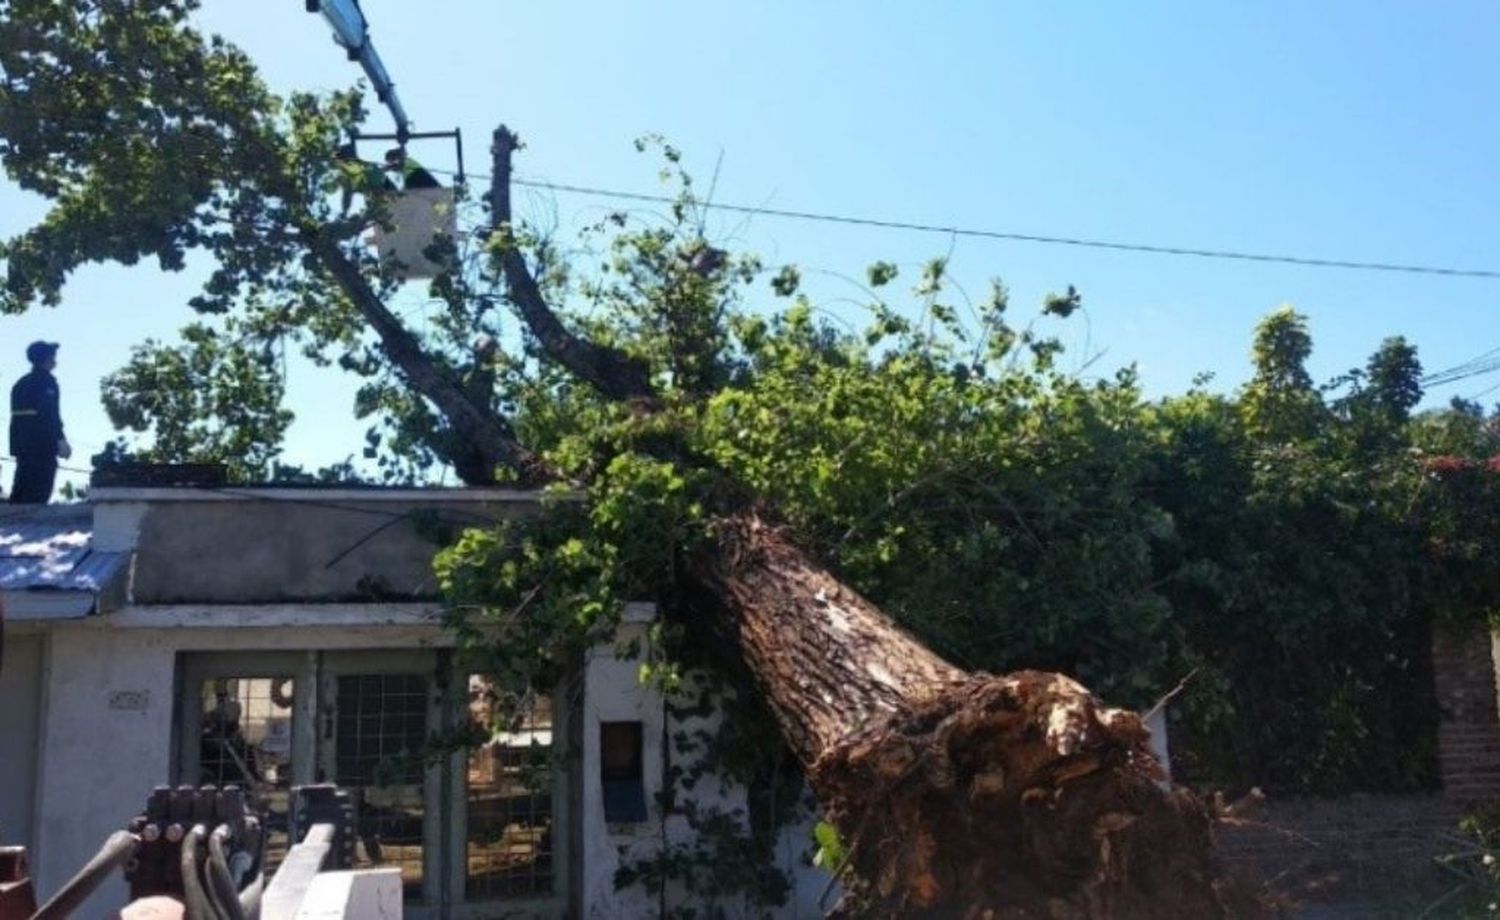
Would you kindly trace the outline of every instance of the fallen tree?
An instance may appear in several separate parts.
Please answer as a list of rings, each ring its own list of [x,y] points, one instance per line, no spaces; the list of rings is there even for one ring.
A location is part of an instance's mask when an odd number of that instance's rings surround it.
[[[614,319],[602,324],[565,316],[550,299],[569,290],[546,241],[527,233],[510,214],[510,159],[517,140],[506,128],[496,132],[488,234],[478,260],[433,282],[443,313],[425,338],[391,306],[400,274],[364,253],[357,236],[368,223],[385,219],[380,193],[366,186],[367,211],[336,216],[329,202],[350,179],[332,159],[340,138],[364,118],[357,93],[276,100],[233,46],[204,40],[189,27],[187,0],[126,4],[94,0],[68,5],[0,1],[0,135],[8,174],[53,201],[47,219],[5,245],[7,310],[56,301],[68,273],[88,261],[156,258],[165,269],[181,268],[188,250],[207,250],[217,268],[194,307],[207,316],[231,316],[219,333],[198,334],[186,347],[237,356],[265,354],[203,384],[252,395],[234,426],[271,431],[280,393],[270,345],[291,343],[368,378],[361,404],[386,420],[386,440],[371,438],[399,464],[423,457],[454,465],[471,485],[560,482],[589,495],[592,527],[615,529],[595,560],[562,570],[593,551],[566,534],[529,559],[503,540],[469,578],[508,580],[488,598],[523,633],[541,606],[599,610],[590,627],[607,622],[609,602],[644,587],[703,636],[726,640],[745,665],[848,848],[846,913],[1009,917],[1226,916],[1259,908],[1223,895],[1213,863],[1209,813],[1187,793],[1164,790],[1139,717],[1104,705],[1067,676],[1029,671],[996,677],[950,666],[806,551],[694,428],[722,408],[718,397],[753,378],[767,328],[726,308],[727,291],[759,271],[681,233],[686,221],[626,238],[612,282],[589,289]],[[119,417],[141,430],[191,417],[202,405],[121,387],[115,395]],[[959,364],[927,338],[909,337],[901,358],[932,380],[958,379]],[[497,302],[508,305],[525,330],[512,353],[495,355]],[[682,513],[660,528],[607,516],[613,506]],[[840,347],[791,320],[809,353],[838,364]],[[154,345],[137,353],[132,380],[144,381],[172,349]],[[996,361],[1015,344],[1002,323],[988,328]],[[570,415],[568,438],[537,435],[555,415]],[[591,598],[561,588],[570,580],[599,582],[611,582]],[[537,658],[566,650],[560,635],[536,637]],[[1065,314],[1074,294],[1049,307]]]
[[[727,624],[829,815],[845,835],[854,882],[852,909],[877,916],[908,916],[918,912],[967,917],[1194,917],[1254,915],[1260,908],[1243,891],[1222,885],[1212,860],[1211,815],[1191,794],[1164,789],[1142,720],[1133,712],[1107,708],[1082,686],[1061,674],[1026,671],[1000,677],[964,672],[947,664],[796,547],[786,534],[749,514],[722,522],[716,551],[703,557],[691,578],[727,616]]]

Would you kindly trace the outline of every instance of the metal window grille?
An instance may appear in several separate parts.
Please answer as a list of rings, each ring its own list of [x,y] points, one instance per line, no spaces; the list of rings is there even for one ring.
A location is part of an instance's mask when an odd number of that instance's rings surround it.
[[[248,792],[265,817],[267,866],[274,869],[288,848],[287,819],[292,772],[292,698],[296,684],[291,678],[238,676],[203,681],[200,689],[199,736],[199,784],[240,787]]]
[[[338,676],[336,687],[335,726],[335,783],[350,792],[355,804],[356,848],[355,869],[378,865],[399,867],[407,897],[420,898],[422,891],[424,834],[423,761],[427,733],[428,681],[424,676],[409,673]]]
[[[481,677],[470,680],[470,716],[491,741],[469,752],[467,770],[467,900],[474,901],[533,897],[552,893],[554,881],[553,789],[554,781],[552,700],[539,696],[522,704],[505,725],[494,725],[490,691]]]

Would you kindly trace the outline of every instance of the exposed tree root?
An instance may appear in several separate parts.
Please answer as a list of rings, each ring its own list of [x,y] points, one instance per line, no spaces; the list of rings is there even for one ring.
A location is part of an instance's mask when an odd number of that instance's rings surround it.
[[[1220,877],[1212,856],[1212,815],[1193,794],[1163,789],[1161,770],[1147,748],[1148,732],[1135,713],[1102,707],[1080,684],[1060,675],[1025,670],[1002,678],[976,675],[857,732],[818,759],[811,770],[812,783],[849,846],[853,885],[835,913],[842,916],[931,916],[973,918],[1194,918],[1266,916],[1270,911],[1252,894]]]

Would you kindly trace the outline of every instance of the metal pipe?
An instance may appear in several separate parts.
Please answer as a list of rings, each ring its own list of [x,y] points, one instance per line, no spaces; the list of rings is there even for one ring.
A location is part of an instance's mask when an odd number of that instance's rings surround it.
[[[338,42],[352,53],[358,50],[366,41],[368,29],[366,21],[357,3],[352,3],[347,0],[322,0],[315,5],[309,2],[308,7],[321,12],[334,31]]]
[[[232,876],[229,869],[225,847],[225,843],[231,832],[228,826],[222,824],[216,827],[208,839],[209,858],[207,865],[207,875],[209,886],[220,915],[225,920],[245,920],[245,915],[241,906]]]
[[[140,841],[135,835],[123,830],[112,834],[90,861],[32,916],[32,920],[62,920],[71,916],[111,873],[133,855]]]
[[[34,920],[46,920],[69,917],[85,899],[93,893],[113,869],[125,863],[134,853],[140,841],[136,836],[126,831],[117,831],[109,837],[90,861],[33,915]]]
[[[205,851],[199,854],[200,866],[200,880],[207,898],[208,905],[211,912],[210,916],[219,920],[228,920],[220,897],[211,877],[211,854]],[[205,843],[210,838],[205,838]]]
[[[440,138],[450,138],[461,139],[461,132],[456,129],[447,131],[421,131],[407,132],[405,136],[409,140]],[[356,132],[352,134],[353,140],[399,140],[401,136],[395,133],[377,133]]]
[[[409,121],[395,91],[394,84],[373,45],[367,41],[359,50],[357,59],[370,81],[380,102],[387,106],[397,127],[397,132],[404,141]]]
[[[463,147],[461,129],[456,127],[453,133],[455,138],[457,157],[457,173],[455,185],[463,186],[466,182],[465,169],[463,155]]]
[[[182,840],[180,855],[180,869],[184,892],[185,920],[217,920],[217,913],[213,908],[203,885],[200,873],[200,859],[199,850],[208,834],[203,824],[195,824]]]

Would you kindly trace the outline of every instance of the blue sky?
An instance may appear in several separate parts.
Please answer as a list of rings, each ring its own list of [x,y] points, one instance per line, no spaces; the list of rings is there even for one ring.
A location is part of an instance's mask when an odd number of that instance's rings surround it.
[[[375,42],[418,129],[463,128],[470,170],[483,170],[490,130],[504,120],[528,141],[517,168],[532,178],[643,192],[656,192],[655,162],[634,152],[632,139],[653,131],[669,137],[705,184],[722,151],[718,201],[1015,232],[1374,261],[1500,269],[1500,129],[1492,113],[1500,74],[1500,7],[1492,3],[1134,4],[580,2],[519,3],[512,0],[363,0]],[[1071,283],[1083,293],[1089,316],[1069,326],[1075,356],[1103,351],[1090,372],[1136,362],[1150,393],[1176,393],[1205,370],[1225,389],[1245,379],[1250,331],[1259,316],[1287,301],[1312,317],[1315,375],[1326,378],[1362,362],[1386,334],[1406,334],[1431,370],[1456,364],[1500,344],[1495,280],[1396,275],[1141,255],[718,214],[708,220],[709,235],[804,268],[833,312],[852,290],[831,279],[883,258],[911,268],[950,249],[957,278],[978,298],[992,276],[1006,280],[1018,312]],[[61,308],[0,319],[0,377],[23,372],[23,343],[38,337],[60,340],[66,420],[82,455],[112,434],[97,401],[98,382],[144,336],[169,337],[185,319],[197,272],[172,276],[141,266],[91,268],[78,274]],[[300,0],[206,0],[200,21],[250,51],[276,89],[341,87],[359,76]],[[289,370],[295,423],[286,459],[314,466],[359,453],[361,426],[347,420],[352,387],[334,373],[297,365]],[[554,210],[564,230],[599,214],[609,203],[562,194],[527,197],[534,214]],[[0,234],[14,233],[39,214],[41,204],[0,182]],[[1434,391],[1429,401],[1476,393],[1500,381],[1500,374]],[[413,149],[431,165],[448,166],[443,147]],[[389,127],[381,110],[369,127]]]

